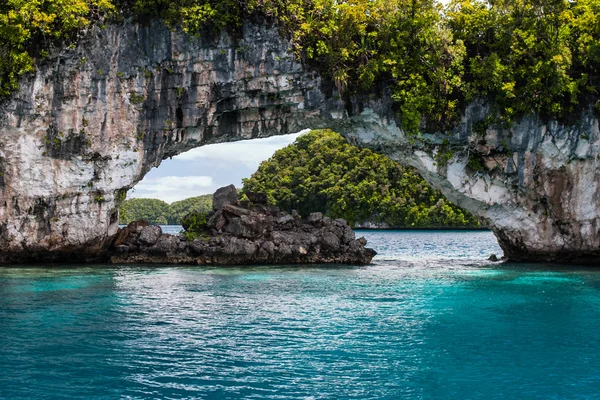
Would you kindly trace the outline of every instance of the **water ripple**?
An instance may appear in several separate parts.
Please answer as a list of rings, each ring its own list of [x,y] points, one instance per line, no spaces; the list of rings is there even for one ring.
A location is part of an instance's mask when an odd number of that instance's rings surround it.
[[[288,399],[575,398],[595,398],[600,390],[600,343],[596,336],[600,326],[600,275],[596,271],[489,264],[484,258],[497,246],[488,232],[455,233],[407,234],[373,232],[369,238],[382,254],[372,267],[290,267],[220,268],[128,267],[114,268],[0,269],[0,398],[35,398]],[[392,245],[407,242],[421,243],[422,258],[404,249],[393,252]]]

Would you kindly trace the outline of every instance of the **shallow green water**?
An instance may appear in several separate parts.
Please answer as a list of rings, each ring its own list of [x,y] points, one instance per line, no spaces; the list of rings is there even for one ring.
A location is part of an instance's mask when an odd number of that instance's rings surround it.
[[[495,245],[488,232],[443,233],[372,233],[382,254],[371,267],[153,268],[148,267],[0,268],[0,398],[254,398],[259,399],[316,398],[398,399],[467,398],[599,398],[600,389],[600,271],[574,267],[491,265],[484,260]],[[394,251],[391,243],[421,242],[420,259],[411,248]]]

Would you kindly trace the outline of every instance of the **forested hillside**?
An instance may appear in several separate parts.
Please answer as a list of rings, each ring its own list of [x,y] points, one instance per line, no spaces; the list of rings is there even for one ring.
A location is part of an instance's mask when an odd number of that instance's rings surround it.
[[[333,218],[344,218],[352,225],[366,221],[383,222],[393,227],[407,228],[464,227],[478,227],[478,223],[472,215],[448,202],[439,192],[434,190],[411,168],[404,167],[367,149],[360,149],[350,145],[338,134],[324,129],[300,136],[294,143],[276,152],[273,157],[261,164],[257,172],[243,182],[242,196],[247,191],[266,192],[270,201],[286,211],[296,210],[305,217],[312,212],[320,211]]]
[[[207,212],[212,209],[212,195],[205,195],[194,197],[169,204],[163,201],[155,199],[136,198],[125,200],[120,209],[120,224],[126,224],[138,220],[146,220],[151,223],[156,224],[180,224],[183,217],[191,211]]]

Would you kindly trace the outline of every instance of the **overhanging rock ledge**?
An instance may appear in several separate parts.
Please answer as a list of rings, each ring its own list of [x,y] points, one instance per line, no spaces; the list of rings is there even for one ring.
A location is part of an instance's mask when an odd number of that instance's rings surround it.
[[[118,207],[128,191],[164,159],[206,144],[293,133],[305,128],[333,128],[358,146],[369,147],[400,162],[416,167],[433,186],[440,189],[450,200],[474,213],[492,227],[507,257],[516,260],[597,262],[600,253],[598,179],[600,137],[597,118],[591,113],[584,113],[573,127],[526,117],[509,129],[492,126],[476,130],[490,113],[483,103],[469,106],[460,124],[453,132],[425,134],[418,138],[407,137],[395,119],[392,104],[384,89],[380,98],[342,100],[333,83],[306,69],[293,55],[290,43],[271,25],[245,23],[242,36],[235,39],[224,33],[199,38],[173,31],[157,21],[145,26],[127,22],[93,29],[77,48],[54,53],[38,66],[35,73],[22,81],[18,92],[0,105],[0,263],[61,260],[84,261],[102,260],[118,228]]]

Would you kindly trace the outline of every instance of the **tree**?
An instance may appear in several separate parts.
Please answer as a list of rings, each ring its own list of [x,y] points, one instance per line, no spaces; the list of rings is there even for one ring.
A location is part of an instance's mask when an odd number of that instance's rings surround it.
[[[192,211],[196,211],[206,213],[212,210],[212,194],[189,198],[184,200],[172,203],[170,207],[171,211],[169,215],[169,224],[180,224],[183,218]]]
[[[304,217],[312,212],[322,212],[333,218],[345,218],[350,224],[361,223],[367,221],[384,222],[394,227],[475,227],[479,224],[472,215],[448,202],[439,192],[434,190],[411,168],[403,167],[387,158],[366,149],[360,149],[350,145],[338,134],[325,129],[300,136],[295,143],[277,151],[270,159],[262,163],[257,171],[250,178],[245,179],[241,194],[251,191],[267,193],[270,202],[287,211],[295,209]]]
[[[174,225],[181,224],[183,217],[195,210],[204,213],[206,213],[212,209],[212,195],[204,195],[190,198],[170,204],[157,199],[148,199],[138,198],[125,200],[121,206],[120,211],[120,224],[126,224],[138,220],[145,220],[151,223],[158,224],[169,224]]]
[[[125,200],[121,206],[120,211],[120,224],[127,224],[139,220],[145,220],[153,224],[159,224],[166,220],[166,215],[170,215],[170,205],[163,201],[156,199],[141,199],[135,198],[131,199]]]
[[[226,29],[235,36],[240,34],[245,19],[274,21],[292,41],[294,51],[299,59],[320,72],[342,100],[349,100],[356,95],[390,94],[404,131],[416,135],[423,128],[429,131],[448,130],[454,126],[465,106],[477,98],[492,104],[495,118],[509,123],[526,114],[535,114],[542,118],[567,119],[594,104],[600,112],[600,23],[600,0],[454,0],[445,8],[435,0],[94,0],[6,0],[0,3],[0,95],[8,95],[17,87],[20,76],[34,70],[34,59],[45,58],[52,46],[73,44],[90,23],[125,15],[143,19],[149,16],[163,19],[172,28],[179,28],[193,35],[210,34]]]

